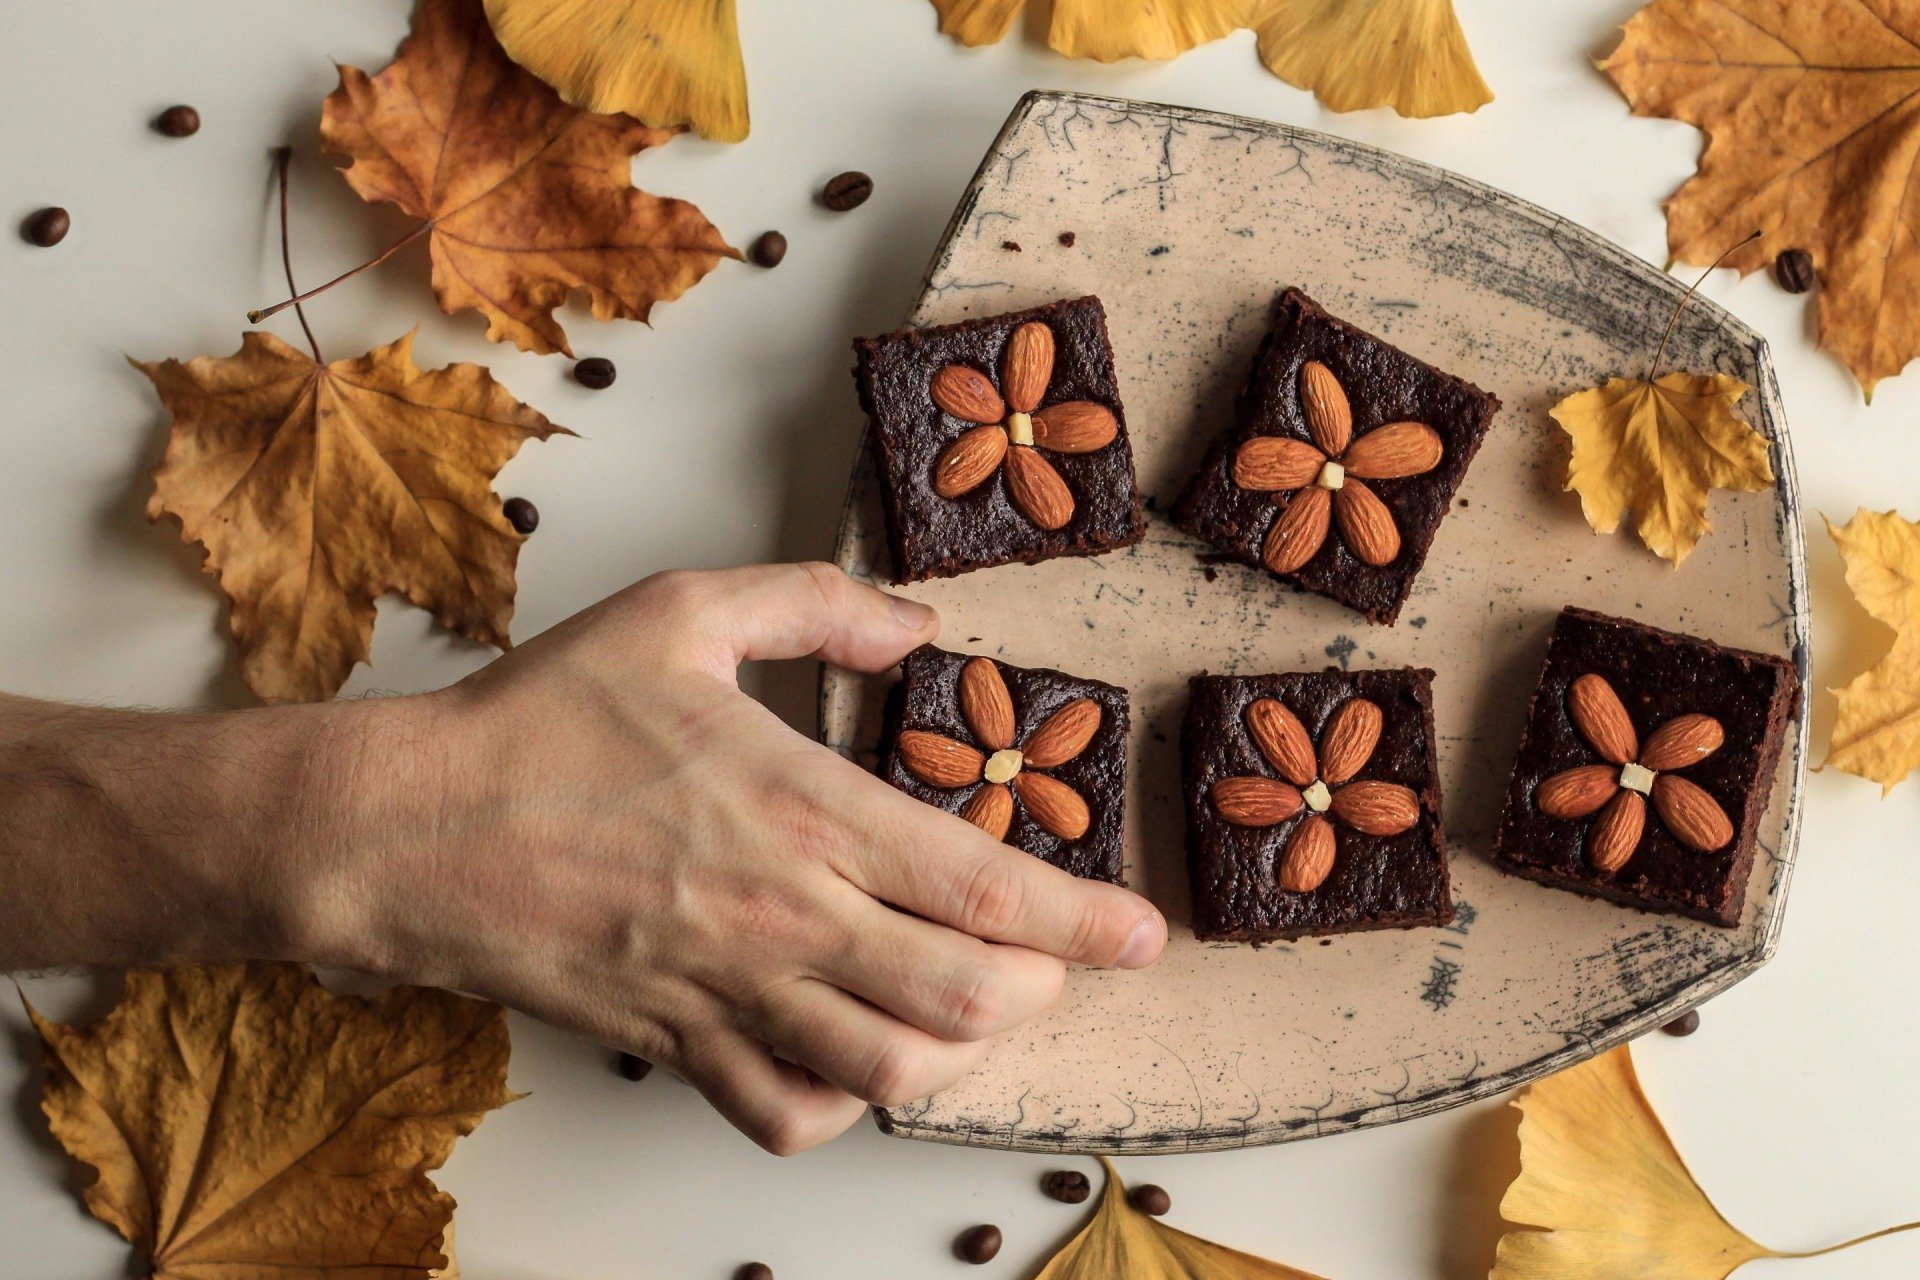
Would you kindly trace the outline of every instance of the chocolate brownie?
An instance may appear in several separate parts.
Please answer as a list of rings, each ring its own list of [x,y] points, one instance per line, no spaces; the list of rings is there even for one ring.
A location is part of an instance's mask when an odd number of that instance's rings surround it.
[[[1125,689],[1053,670],[1021,668],[995,659],[954,654],[927,645],[908,656],[891,706],[882,750],[884,779],[911,796],[967,819],[997,837],[1077,876],[1120,884],[1123,880],[1123,827],[1129,704]]]
[[[1178,526],[1240,560],[1351,607],[1375,623],[1393,624],[1426,558],[1430,544],[1499,407],[1498,399],[1331,315],[1300,291],[1289,287],[1278,299],[1272,324],[1237,403],[1238,425],[1215,441],[1178,500],[1172,516]]]
[[[1575,607],[1560,614],[1532,700],[1494,849],[1495,860],[1513,874],[1645,910],[1681,914],[1726,927],[1738,924],[1754,857],[1755,839],[1788,727],[1798,707],[1799,683],[1794,667],[1782,658],[1740,650]]]
[[[1097,554],[1136,543],[1145,532],[1131,451],[1101,302],[1086,296],[1005,315],[855,341],[860,399],[873,424],[895,581],[915,581],[1013,562],[1031,563],[1059,556]]]
[[[1436,763],[1429,669],[1328,671],[1242,677],[1194,676],[1182,740],[1195,932],[1202,940],[1265,941],[1368,930],[1447,924],[1453,917]]]

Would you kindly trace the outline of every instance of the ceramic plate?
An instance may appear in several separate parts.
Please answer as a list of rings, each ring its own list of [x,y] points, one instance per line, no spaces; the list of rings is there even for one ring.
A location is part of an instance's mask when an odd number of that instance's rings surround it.
[[[987,570],[905,589],[943,612],[943,646],[1098,678],[1131,689],[1134,713],[1127,820],[1127,878],[1167,913],[1173,937],[1162,961],[1143,973],[1075,972],[1059,1007],[1007,1040],[975,1074],[933,1100],[880,1113],[881,1127],[899,1136],[1018,1149],[1120,1152],[1218,1149],[1310,1137],[1407,1119],[1506,1090],[1640,1034],[1752,973],[1776,946],[1796,839],[1806,740],[1805,712],[1790,726],[1740,926],[1733,930],[1643,914],[1505,876],[1488,859],[1490,840],[1553,617],[1568,602],[1795,660],[1805,681],[1808,628],[1802,534],[1785,422],[1764,341],[1714,304],[1696,299],[1669,343],[1671,366],[1731,373],[1754,387],[1741,409],[1774,444],[1775,492],[1712,495],[1713,532],[1677,573],[1629,536],[1594,537],[1563,484],[1569,446],[1547,411],[1565,393],[1644,367],[1683,285],[1589,232],[1509,195],[1395,155],[1285,125],[1102,98],[1036,92],[1021,100],[957,206],[909,324],[938,324],[1092,292],[1106,304],[1142,490],[1163,513],[1229,413],[1279,288],[1298,284],[1333,312],[1499,395],[1504,403],[1396,627],[1377,628],[1337,605],[1236,565],[1208,563],[1204,547],[1155,516],[1141,545],[1117,554]],[[1328,666],[1431,666],[1457,916],[1453,926],[1260,947],[1202,944],[1191,933],[1177,738],[1190,674],[1279,672]],[[887,681],[830,672],[823,681],[823,736],[834,748],[872,767]],[[857,470],[838,546],[839,564],[864,579],[889,576],[871,458]]]

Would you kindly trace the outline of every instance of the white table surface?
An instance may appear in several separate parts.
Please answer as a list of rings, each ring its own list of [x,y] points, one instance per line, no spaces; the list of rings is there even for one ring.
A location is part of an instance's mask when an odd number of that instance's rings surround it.
[[[926,0],[741,0],[755,129],[737,148],[683,140],[636,163],[642,187],[695,200],[739,246],[775,226],[793,243],[777,272],[728,265],[646,327],[564,316],[578,353],[614,357],[620,382],[599,395],[573,385],[564,362],[487,344],[473,314],[446,319],[430,301],[423,253],[411,252],[316,303],[310,313],[329,355],[352,355],[419,325],[421,362],[484,361],[521,397],[586,437],[527,447],[500,487],[536,500],[544,522],[522,554],[516,634],[522,639],[652,569],[826,555],[859,431],[847,339],[897,324],[953,203],[1017,95],[1034,86],[1084,89],[1287,120],[1404,152],[1536,200],[1659,262],[1665,258],[1660,202],[1691,170],[1701,143],[1689,126],[1634,119],[1589,59],[1608,47],[1632,0],[1459,0],[1473,48],[1498,99],[1474,116],[1417,122],[1380,112],[1335,116],[1258,67],[1246,32],[1164,65],[1073,64],[1021,39],[966,52],[937,36]],[[361,204],[316,155],[317,112],[339,62],[382,67],[406,28],[406,0],[18,2],[0,9],[0,373],[0,501],[13,551],[0,561],[0,688],[77,701],[183,706],[242,702],[217,594],[171,531],[141,517],[165,420],[147,385],[121,358],[232,352],[249,308],[281,298],[267,148],[294,142],[296,264],[307,285],[366,258],[407,224]],[[745,1258],[766,1259],[783,1279],[1027,1274],[1080,1217],[1034,1190],[1055,1159],[899,1143],[864,1125],[829,1147],[784,1163],[758,1153],[663,1072],[636,1087],[613,1074],[606,1052],[516,1017],[512,1084],[531,1093],[463,1141],[441,1182],[458,1196],[461,1261],[472,1280],[722,1277]],[[1829,771],[1809,778],[1805,835],[1781,952],[1770,968],[1710,1005],[1696,1037],[1642,1041],[1637,1060],[1681,1147],[1731,1220],[1778,1247],[1811,1247],[1920,1214],[1920,1099],[1909,1078],[1920,1029],[1911,976],[1920,966],[1920,782],[1882,801],[1871,784]],[[1408,1124],[1279,1148],[1125,1161],[1127,1175],[1168,1186],[1180,1227],[1342,1280],[1484,1276],[1517,1151],[1509,1112],[1493,1102]],[[1770,283],[1720,273],[1706,290],[1773,340],[1810,520],[1900,505],[1920,517],[1920,374],[1884,383],[1869,410],[1842,367],[1813,348],[1811,308]],[[75,1173],[45,1134],[27,1024],[8,997],[0,1008],[0,1279],[72,1280],[121,1274],[124,1246],[78,1207]],[[1837,685],[1880,655],[1887,639],[1848,598],[1826,533],[1811,526],[1815,760],[1823,754]],[[382,604],[371,669],[358,669],[347,692],[435,688],[487,661],[487,652],[436,632],[423,612]],[[1757,1264],[1741,1276],[1878,1277],[1920,1271],[1920,1235],[1813,1262]],[[823,179],[850,166],[873,174],[877,194],[859,211],[836,217],[810,203]],[[797,724],[811,727],[811,670],[759,672],[756,687]],[[971,1273],[946,1252],[956,1230],[985,1219],[1007,1230],[1000,1260]],[[100,1009],[101,987],[68,977],[27,981],[30,996],[58,1015]],[[54,251],[26,247],[10,228],[45,202],[70,208],[75,229]],[[145,122],[176,100],[197,105],[206,124],[190,141],[161,139]]]

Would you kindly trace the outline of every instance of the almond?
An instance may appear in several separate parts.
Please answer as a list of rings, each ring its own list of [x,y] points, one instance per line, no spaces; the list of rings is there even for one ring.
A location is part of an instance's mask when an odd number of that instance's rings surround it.
[[[1310,487],[1298,491],[1284,507],[1269,533],[1262,550],[1262,562],[1274,573],[1291,574],[1306,564],[1319,550],[1325,541],[1330,519],[1331,493],[1324,488]]]
[[[1285,783],[1259,776],[1225,778],[1213,784],[1209,793],[1215,808],[1224,820],[1236,826],[1255,827],[1272,826],[1295,815],[1302,808],[1302,797],[1295,788]]]
[[[1391,512],[1372,490],[1359,480],[1347,478],[1335,494],[1334,505],[1343,539],[1358,558],[1375,567],[1386,566],[1398,557],[1401,547],[1401,538]]]
[[[1063,840],[1076,840],[1085,834],[1090,825],[1091,817],[1087,804],[1071,787],[1045,774],[1023,772],[1015,778],[1013,785],[1028,813],[1041,827]]]
[[[1326,460],[1320,450],[1307,442],[1284,437],[1260,436],[1246,441],[1236,450],[1232,470],[1233,483],[1240,489],[1258,492],[1286,492],[1303,488],[1314,482]]]
[[[1610,683],[1602,676],[1590,673],[1577,677],[1569,689],[1569,711],[1575,726],[1601,756],[1617,765],[1624,765],[1635,760],[1638,753],[1637,735],[1626,710]]]
[[[996,664],[988,658],[973,658],[962,668],[958,684],[960,709],[977,742],[990,750],[997,751],[1013,746],[1014,712],[1009,691]]]
[[[1298,786],[1306,786],[1316,778],[1316,765],[1312,743],[1304,727],[1291,710],[1275,699],[1261,697],[1247,707],[1246,718],[1250,734],[1261,753],[1282,777]]]
[[[1418,796],[1408,787],[1385,782],[1364,780],[1347,784],[1334,791],[1330,812],[1348,825],[1368,835],[1383,836],[1397,835],[1413,827],[1420,819],[1420,806]]]
[[[1320,361],[1309,361],[1301,368],[1300,383],[1301,401],[1313,439],[1327,456],[1337,458],[1346,450],[1352,438],[1352,413],[1346,393],[1333,371]]]
[[[1699,714],[1685,714],[1670,720],[1652,734],[1639,756],[1639,763],[1656,772],[1679,769],[1695,763],[1716,751],[1724,743],[1724,733],[1720,722],[1712,717]]]
[[[1051,768],[1078,757],[1086,748],[1102,722],[1102,707],[1093,699],[1079,699],[1058,709],[1030,734],[1022,749],[1026,766],[1038,768]]]
[[[1593,823],[1588,835],[1588,857],[1594,868],[1603,875],[1612,875],[1629,861],[1640,842],[1645,820],[1645,801],[1637,792],[1621,790],[1607,803]]]
[[[898,751],[903,765],[918,778],[933,786],[950,789],[972,784],[981,780],[986,759],[980,751],[942,735],[918,730],[903,730],[899,736]]]
[[[1335,834],[1331,824],[1317,815],[1312,815],[1299,824],[1288,841],[1278,876],[1279,889],[1288,892],[1311,892],[1319,887],[1331,872],[1336,852]]]
[[[972,428],[957,438],[942,452],[935,465],[934,489],[942,497],[952,499],[971,491],[990,478],[1000,466],[1008,449],[1008,436],[1000,426],[991,425]]]
[[[1059,453],[1075,454],[1096,451],[1111,443],[1117,436],[1118,424],[1114,414],[1104,406],[1090,401],[1072,401],[1050,406],[1033,414],[1034,443]]]
[[[1381,426],[1362,435],[1351,444],[1342,460],[1350,476],[1374,480],[1397,479],[1425,473],[1438,465],[1443,453],[1442,439],[1433,428],[1418,422],[1396,422]]]
[[[1322,730],[1319,773],[1320,780],[1329,785],[1338,785],[1353,777],[1371,756],[1378,743],[1383,723],[1383,714],[1378,705],[1366,699],[1357,697],[1348,700],[1338,708]]]
[[[1052,376],[1055,357],[1055,345],[1051,329],[1042,321],[1029,321],[1015,329],[1009,340],[1003,359],[1002,383],[1006,400],[1014,411],[1032,413],[1044,396]]]
[[[975,792],[959,815],[995,839],[1004,839],[1010,826],[1013,813],[1013,798],[1008,786],[995,784],[982,787]]]
[[[985,374],[971,367],[957,364],[942,367],[932,378],[930,388],[931,397],[942,410],[957,418],[982,424],[997,424],[1006,417],[1006,406],[999,393]]]
[[[1598,764],[1576,767],[1553,775],[1541,782],[1536,789],[1535,798],[1538,809],[1548,817],[1563,819],[1578,819],[1592,814],[1608,802],[1619,789],[1618,771],[1613,765]]]
[[[1074,509],[1072,493],[1055,468],[1030,446],[1011,446],[1006,455],[1007,480],[1012,501],[1032,522],[1044,530],[1051,531],[1061,528],[1071,519]]]
[[[1660,775],[1654,782],[1652,796],[1654,804],[1663,823],[1678,841],[1699,852],[1713,852],[1732,842],[1734,831],[1730,819],[1719,803],[1699,786],[1677,775]]]

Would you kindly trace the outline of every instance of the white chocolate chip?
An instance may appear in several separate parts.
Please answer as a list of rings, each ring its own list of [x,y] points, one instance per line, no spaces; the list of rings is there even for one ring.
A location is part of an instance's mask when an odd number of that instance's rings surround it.
[[[1322,781],[1316,779],[1311,785],[1302,791],[1302,798],[1309,809],[1316,813],[1325,812],[1331,805],[1331,796],[1328,786]]]
[[[1619,782],[1623,788],[1645,795],[1651,791],[1656,773],[1637,763],[1629,763],[1621,767]]]
[[[1004,749],[995,752],[987,761],[984,768],[984,778],[991,783],[1000,784],[1008,782],[1020,772],[1023,765],[1023,755],[1018,749]]]
[[[1009,414],[1006,420],[1006,427],[1011,438],[1012,443],[1016,445],[1032,446],[1034,442],[1032,419],[1029,414],[1022,412],[1014,412]]]
[[[1321,487],[1330,491],[1339,491],[1344,485],[1345,468],[1339,463],[1329,460],[1323,464],[1316,482]]]

